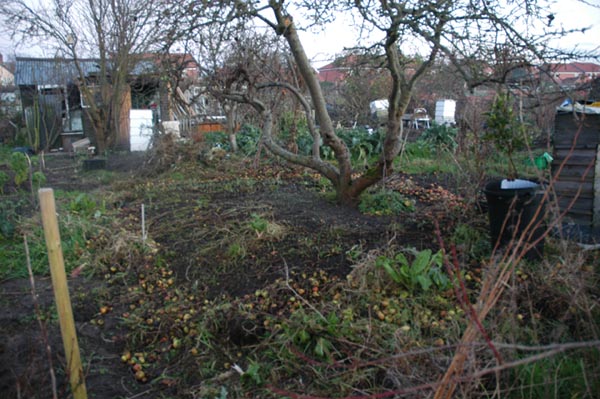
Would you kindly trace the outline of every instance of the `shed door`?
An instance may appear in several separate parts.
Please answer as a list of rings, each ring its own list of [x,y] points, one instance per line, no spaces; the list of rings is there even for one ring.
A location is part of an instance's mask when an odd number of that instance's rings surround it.
[[[132,109],[130,112],[130,151],[145,151],[148,149],[153,133],[153,110],[136,110]]]

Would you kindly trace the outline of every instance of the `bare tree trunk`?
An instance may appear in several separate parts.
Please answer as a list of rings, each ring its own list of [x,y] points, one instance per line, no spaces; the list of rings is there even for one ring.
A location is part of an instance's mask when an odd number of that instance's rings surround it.
[[[115,124],[117,128],[116,135],[116,148],[120,150],[130,151],[130,119],[129,115],[131,107],[131,91],[128,85],[126,85],[124,90],[118,92],[122,93],[122,97],[117,99],[118,107],[115,117]]]
[[[237,132],[236,126],[237,104],[233,103],[231,104],[226,104],[225,108],[226,114],[226,128],[232,152],[237,154],[238,150],[237,140],[236,136]]]
[[[350,152],[346,145],[335,133],[332,121],[327,111],[325,99],[316,72],[310,63],[300,40],[294,24],[289,17],[283,15],[281,8],[275,7],[273,8],[278,25],[278,33],[282,35],[286,40],[298,66],[298,69],[309,91],[315,111],[315,117],[320,127],[320,133],[324,145],[331,147],[335,155],[339,170],[335,176],[326,176],[333,183],[340,200],[344,201],[346,194],[351,186],[351,179],[352,169]],[[318,145],[315,142],[313,146]]]
[[[174,116],[173,111],[171,105],[170,97],[171,93],[171,86],[170,82],[166,81],[167,82],[161,81],[159,85],[160,105],[161,121],[170,121],[174,120]]]
[[[294,100],[293,105],[294,103],[293,114],[291,124],[289,128],[289,133],[290,135],[289,140],[288,149],[295,154],[298,154],[297,134],[298,130],[297,127],[299,108],[298,100]]]

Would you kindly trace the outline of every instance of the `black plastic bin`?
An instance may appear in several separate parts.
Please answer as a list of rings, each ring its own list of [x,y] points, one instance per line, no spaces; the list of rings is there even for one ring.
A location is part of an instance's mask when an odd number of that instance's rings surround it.
[[[508,189],[501,189],[501,180],[496,180],[488,183],[484,190],[488,204],[488,212],[490,227],[490,235],[492,247],[506,247],[513,239],[516,244],[525,230],[529,229],[523,240],[523,246],[533,243],[540,239],[523,257],[528,260],[538,260],[543,256],[544,242],[543,236],[545,231],[544,218],[543,187],[536,183],[535,187]]]

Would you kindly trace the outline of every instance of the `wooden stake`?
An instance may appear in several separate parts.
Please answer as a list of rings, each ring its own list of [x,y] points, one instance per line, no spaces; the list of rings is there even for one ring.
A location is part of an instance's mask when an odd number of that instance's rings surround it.
[[[53,190],[49,188],[43,188],[38,191],[44,231],[56,304],[67,364],[67,372],[69,377],[74,399],[87,399],[87,395],[73,315],[68,289],[56,212]]]
[[[141,205],[141,210],[142,236],[142,240],[145,245],[145,243],[147,237],[145,223],[145,207],[143,203]]]

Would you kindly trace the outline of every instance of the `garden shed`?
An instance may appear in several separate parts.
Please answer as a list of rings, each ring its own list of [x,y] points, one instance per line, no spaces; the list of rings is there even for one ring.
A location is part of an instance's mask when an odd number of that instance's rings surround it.
[[[19,87],[24,117],[26,124],[30,145],[36,149],[52,148],[61,136],[64,144],[86,137],[86,130],[92,130],[86,119],[77,82],[79,74],[74,61],[57,58],[50,59],[36,58],[25,58],[17,57],[16,61],[15,84]],[[87,76],[98,71],[98,64],[93,60],[80,60],[79,64]]]
[[[565,214],[563,221],[563,227],[567,229],[567,234],[583,241],[600,241],[600,154],[599,150],[600,140],[600,114],[591,109],[583,109],[578,112],[571,107],[560,108],[555,117],[554,150],[554,161],[552,165],[552,173],[555,182],[554,187],[561,213]]]

